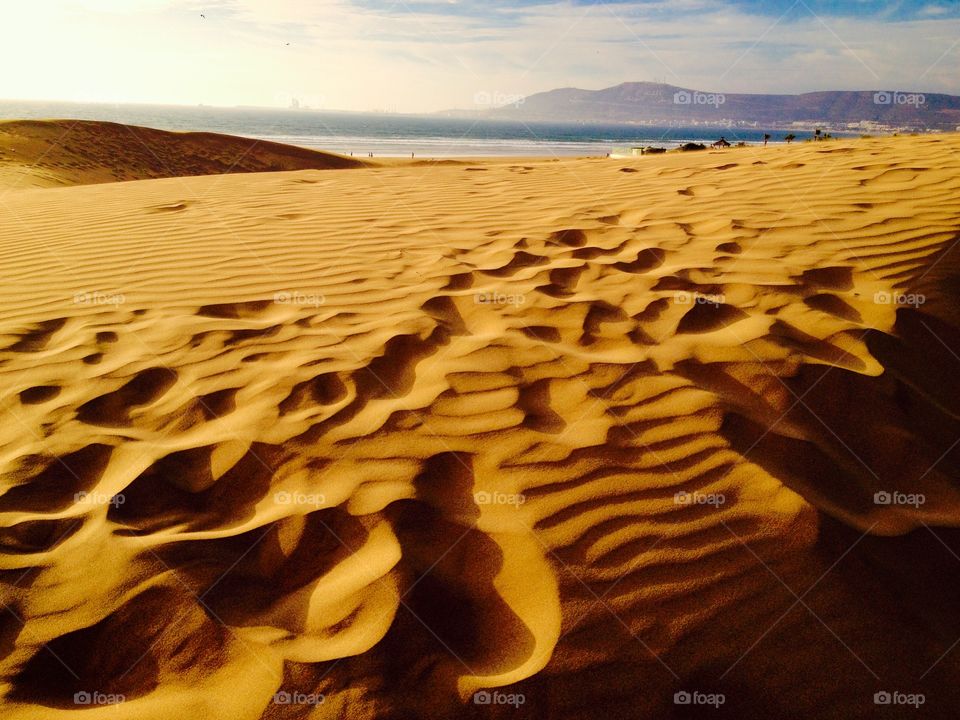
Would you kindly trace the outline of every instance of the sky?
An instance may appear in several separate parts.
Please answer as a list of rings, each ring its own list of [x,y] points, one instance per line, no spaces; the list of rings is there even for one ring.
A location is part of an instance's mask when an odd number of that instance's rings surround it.
[[[849,89],[960,93],[960,0],[901,1],[751,0],[724,2],[717,0],[490,0],[3,0],[4,41],[0,46],[0,98],[122,103],[288,106],[294,97],[310,108],[366,111],[429,112],[453,108],[468,108],[560,87],[598,89],[629,81],[657,81],[710,92],[796,92]]]

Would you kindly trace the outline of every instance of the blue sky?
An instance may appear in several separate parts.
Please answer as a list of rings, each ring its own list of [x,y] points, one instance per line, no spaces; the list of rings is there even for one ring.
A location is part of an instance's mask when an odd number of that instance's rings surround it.
[[[23,72],[5,75],[0,91],[5,97],[91,101],[286,106],[294,96],[304,104],[325,109],[424,111],[473,106],[478,98],[524,95],[557,87],[600,88],[631,80],[654,80],[715,92],[801,92],[826,89],[887,89],[960,93],[960,0],[905,1],[901,2],[808,0],[566,0],[35,0],[6,7],[3,17],[19,30],[7,34],[0,55],[5,67],[25,67]]]
[[[907,1],[857,0],[842,2],[835,0],[743,0],[735,2],[720,3],[733,12],[776,18],[783,16],[802,18],[811,13],[827,18],[841,17],[897,21],[960,16],[960,4],[955,0],[911,0]],[[480,17],[495,22],[502,17],[522,17],[525,13],[538,8],[554,6],[561,4],[542,0],[454,0],[411,0],[401,3],[394,0],[355,0],[354,5],[363,9],[396,14],[400,12],[429,12],[456,17]],[[634,13],[643,16],[648,14],[696,16],[698,7],[709,7],[712,3],[673,3],[651,0],[647,2],[635,0],[571,0],[568,5],[575,7],[586,7],[604,4],[627,14]]]

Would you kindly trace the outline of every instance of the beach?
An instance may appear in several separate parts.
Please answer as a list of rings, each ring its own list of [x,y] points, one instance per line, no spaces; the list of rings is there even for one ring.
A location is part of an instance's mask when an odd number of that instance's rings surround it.
[[[76,716],[132,720],[294,718],[873,718],[876,693],[924,693],[923,718],[951,718],[959,705],[956,594],[960,584],[960,356],[960,134],[845,139],[628,158],[500,158],[376,162],[210,134],[187,138],[67,121],[0,127],[0,392],[6,417],[0,450],[1,587],[0,709],[9,720],[52,720]]]
[[[0,99],[0,118],[27,120],[67,118],[183,132],[204,131],[288,144],[365,159],[372,152],[375,158],[454,158],[469,157],[500,158],[536,156],[546,158],[603,157],[621,147],[654,145],[672,148],[686,142],[713,142],[723,134],[732,141],[761,142],[767,130],[778,143],[791,130],[801,138],[812,136],[812,128],[766,129],[759,127],[724,127],[563,121],[561,117],[551,122],[521,119],[515,120],[475,116],[352,113],[305,109],[296,110],[261,107],[209,107],[13,101]]]

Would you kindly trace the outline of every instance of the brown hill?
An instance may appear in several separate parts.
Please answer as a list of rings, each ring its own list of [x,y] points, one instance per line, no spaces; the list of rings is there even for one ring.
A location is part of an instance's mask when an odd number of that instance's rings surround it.
[[[851,123],[870,121],[895,126],[952,130],[960,124],[960,97],[935,93],[904,92],[892,90],[828,91],[792,95],[782,94],[747,94],[707,92],[652,82],[629,82],[594,91],[575,88],[564,88],[534,94],[517,103],[490,111],[491,116],[508,119],[584,122],[615,122],[699,123],[756,122],[769,125],[784,125],[792,122]]]
[[[94,184],[107,182],[203,175],[313,169],[333,169],[363,167],[364,163],[342,156],[266,141],[205,132],[172,132],[107,122],[72,120],[19,120],[0,122],[0,185],[20,188]]]

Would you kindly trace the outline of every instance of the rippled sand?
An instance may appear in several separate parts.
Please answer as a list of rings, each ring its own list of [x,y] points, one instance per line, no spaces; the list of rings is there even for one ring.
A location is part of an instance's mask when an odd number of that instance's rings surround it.
[[[0,403],[0,582],[0,713],[5,718],[223,718],[874,718],[880,711],[950,719],[960,705],[957,594],[960,584],[960,312],[960,137],[953,135],[832,142],[643,158],[387,165],[352,169],[180,177],[216,171],[177,145],[158,179],[64,187],[24,188],[109,180],[117,158],[91,125],[66,154],[47,135],[0,162]],[[874,692],[924,693],[923,708],[877,708]],[[221,140],[207,154],[229,168],[250,142]]]

